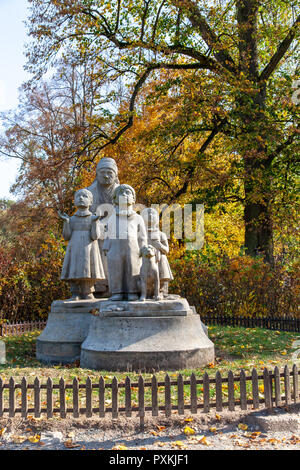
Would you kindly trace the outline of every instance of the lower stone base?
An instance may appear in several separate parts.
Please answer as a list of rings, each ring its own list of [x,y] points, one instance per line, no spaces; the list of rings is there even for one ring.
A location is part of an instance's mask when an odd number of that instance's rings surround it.
[[[57,341],[49,342],[37,339],[36,348],[36,356],[39,361],[45,364],[53,365],[64,364],[69,364],[79,360],[81,351],[81,342],[59,342]]]
[[[56,301],[52,303],[51,308],[46,327],[37,339],[36,346],[36,355],[37,359],[46,364],[68,364],[80,359],[81,345],[88,333],[92,316],[91,312],[99,308],[100,302],[98,298],[94,300],[66,301]]]
[[[102,302],[99,316],[92,318],[88,335],[81,347],[80,365],[84,368],[91,369],[113,371],[131,371],[178,370],[202,367],[214,361],[214,346],[203,330],[199,316],[190,308],[186,299],[178,298],[174,300],[153,301],[139,302]]]
[[[125,371],[152,372],[162,370],[174,370],[193,369],[203,367],[209,363],[214,362],[214,348],[203,347],[202,349],[198,349],[186,351],[173,351],[173,350],[162,352],[145,352],[141,351],[133,352],[121,352],[111,351],[107,352],[82,350],[81,354],[80,365],[83,368],[107,371]]]

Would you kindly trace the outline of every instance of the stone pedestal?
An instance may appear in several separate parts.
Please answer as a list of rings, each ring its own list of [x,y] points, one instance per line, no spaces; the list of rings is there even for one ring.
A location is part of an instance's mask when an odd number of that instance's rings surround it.
[[[37,359],[44,363],[51,364],[64,364],[71,363],[80,358],[80,349],[81,345],[88,333],[92,316],[91,312],[99,307],[102,301],[98,299],[93,300],[67,301],[54,301],[51,306],[51,311],[49,315],[46,327],[37,339],[36,346],[36,355]]]
[[[121,301],[117,302],[105,301],[101,303],[99,316],[92,316],[89,332],[81,347],[80,363],[82,368],[113,371],[131,371],[176,370],[202,367],[209,363],[214,361],[214,346],[205,333],[202,327],[199,316],[189,305],[186,299],[178,297],[160,301],[148,300],[144,302],[136,301]]]

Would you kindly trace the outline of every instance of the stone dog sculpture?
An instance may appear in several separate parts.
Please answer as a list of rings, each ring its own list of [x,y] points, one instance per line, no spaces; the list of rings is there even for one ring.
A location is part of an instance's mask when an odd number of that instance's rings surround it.
[[[145,301],[147,297],[148,299],[161,300],[162,296],[160,294],[160,286],[159,271],[158,262],[157,251],[152,245],[148,245],[141,248],[140,253],[142,260],[142,264],[140,272],[140,288],[141,290],[140,301]]]

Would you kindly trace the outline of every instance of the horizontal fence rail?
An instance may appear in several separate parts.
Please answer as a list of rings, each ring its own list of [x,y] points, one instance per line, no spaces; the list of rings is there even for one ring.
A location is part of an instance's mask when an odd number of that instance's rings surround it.
[[[236,317],[231,317],[223,315],[201,315],[202,322],[209,325],[214,325],[234,326],[250,328],[260,327],[272,330],[296,332],[300,332],[300,319],[287,317],[288,318],[254,318],[235,316]],[[6,323],[0,324],[0,336],[17,335],[21,335],[24,333],[43,329],[46,325],[47,321],[36,321],[32,322],[21,322],[12,324]],[[199,308],[196,304],[195,309]]]
[[[10,417],[20,414],[24,419],[31,414],[36,418],[43,416],[50,418],[57,415],[64,419],[68,415],[77,418],[81,416],[90,417],[96,416],[101,417],[109,416],[113,419],[117,419],[120,413],[125,413],[125,417],[130,417],[135,413],[140,419],[140,425],[144,425],[145,412],[150,412],[154,417],[162,413],[168,418],[173,412],[183,416],[186,410],[195,415],[201,409],[205,414],[214,408],[217,413],[227,407],[228,411],[278,407],[299,403],[299,376],[298,366],[294,364],[291,371],[287,365],[282,371],[276,366],[273,372],[265,368],[260,375],[255,368],[248,376],[243,369],[237,376],[231,371],[223,378],[218,370],[214,378],[210,377],[205,373],[203,377],[199,378],[194,374],[187,378],[179,375],[173,381],[167,373],[163,381],[159,381],[154,374],[150,380],[145,380],[141,374],[135,383],[127,376],[124,382],[119,382],[115,376],[110,382],[106,382],[104,377],[100,376],[97,382],[93,383],[89,377],[82,384],[80,378],[74,378],[72,383],[66,383],[62,377],[57,384],[50,376],[43,384],[37,376],[31,384],[25,376],[18,384],[12,376],[7,383],[0,376],[0,418],[6,414]]]
[[[33,322],[22,322],[10,324],[8,323],[4,323],[0,324],[0,337],[12,335],[12,336],[16,336],[21,335],[25,333],[43,329],[46,325],[46,321],[35,321]]]
[[[260,327],[272,330],[285,331],[296,332],[300,332],[300,319],[287,317],[289,318],[260,318],[236,317],[231,317],[223,315],[210,315],[202,316],[201,314],[201,319],[203,323],[212,325],[214,324],[218,325],[243,327],[250,328]]]

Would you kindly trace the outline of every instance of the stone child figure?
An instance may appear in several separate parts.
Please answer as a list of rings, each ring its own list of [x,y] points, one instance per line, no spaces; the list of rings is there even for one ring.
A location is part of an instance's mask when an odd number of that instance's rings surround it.
[[[104,241],[103,249],[106,253],[107,259],[109,287],[111,294],[110,300],[114,301],[123,300],[137,300],[139,297],[139,278],[141,263],[140,251],[147,243],[147,236],[143,218],[132,209],[136,199],[134,189],[128,185],[122,184],[115,189],[113,198],[115,207],[115,213],[110,216],[107,225],[107,236]]]
[[[64,239],[69,241],[66,252],[62,269],[61,279],[69,281],[72,295],[70,300],[87,299],[93,299],[93,286],[95,282],[106,278],[103,267],[98,244],[98,240],[100,236],[100,230],[99,215],[92,215],[89,209],[93,201],[92,193],[86,189],[81,189],[75,193],[74,204],[78,209],[76,213],[71,217],[64,213],[59,212],[59,216],[64,220],[63,233]]]
[[[158,263],[160,283],[160,289],[163,295],[168,295],[168,285],[170,281],[174,279],[172,274],[168,260],[166,255],[168,254],[169,250],[168,240],[166,235],[159,230],[159,214],[154,208],[148,208],[143,210],[141,214],[144,220],[146,228],[147,234],[147,241],[148,245],[152,245],[157,250],[158,256]]]

